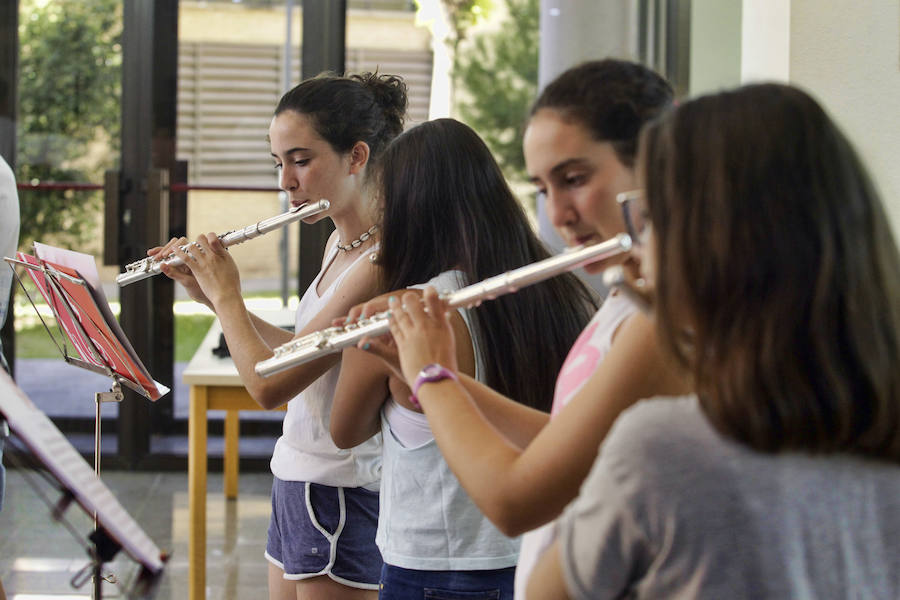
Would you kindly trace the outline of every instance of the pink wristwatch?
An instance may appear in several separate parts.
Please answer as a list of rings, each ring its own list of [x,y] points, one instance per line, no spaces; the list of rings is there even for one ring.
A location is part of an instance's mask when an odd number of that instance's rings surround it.
[[[432,363],[423,367],[418,374],[412,386],[412,394],[409,400],[415,407],[422,408],[416,396],[421,386],[426,383],[436,382],[447,379],[458,381],[457,375],[452,371],[436,363]]]

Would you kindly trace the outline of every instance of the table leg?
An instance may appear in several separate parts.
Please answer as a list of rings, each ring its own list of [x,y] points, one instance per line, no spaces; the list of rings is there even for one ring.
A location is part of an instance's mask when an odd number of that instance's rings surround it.
[[[189,600],[205,600],[206,551],[207,449],[207,411],[208,401],[207,388],[203,386],[190,386],[189,439],[189,460],[188,467],[189,489]]]
[[[239,410],[228,410],[226,413],[224,427],[225,448],[224,453],[224,492],[226,499],[236,499],[238,495],[239,451]]]

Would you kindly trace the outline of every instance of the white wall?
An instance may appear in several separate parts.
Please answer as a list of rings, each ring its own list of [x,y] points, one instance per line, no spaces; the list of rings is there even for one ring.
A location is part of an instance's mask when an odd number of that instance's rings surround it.
[[[691,7],[690,44],[690,89],[688,94],[692,97],[721,90],[739,85],[741,80],[742,0],[693,0]]]
[[[786,81],[805,89],[819,101],[842,128],[859,152],[881,194],[896,237],[900,240],[900,126],[900,2],[895,0],[693,0],[691,23],[691,97],[744,83],[763,80]]]
[[[840,125],[859,151],[881,193],[894,229],[895,238],[900,239],[900,112],[900,4],[895,0],[831,0],[826,3],[819,0],[792,0],[790,23],[790,80],[813,94]]]
[[[741,79],[742,83],[760,80],[773,80],[788,83],[790,72],[790,24],[791,4],[790,0],[745,0],[742,7],[741,38]]]

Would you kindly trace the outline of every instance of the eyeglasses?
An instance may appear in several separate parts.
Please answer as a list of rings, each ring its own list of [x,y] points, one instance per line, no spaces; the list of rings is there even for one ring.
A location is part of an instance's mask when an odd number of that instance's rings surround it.
[[[626,227],[626,231],[631,238],[633,243],[637,245],[643,244],[649,231],[649,221],[642,201],[644,194],[644,190],[640,189],[636,189],[617,194],[616,200],[621,207]]]

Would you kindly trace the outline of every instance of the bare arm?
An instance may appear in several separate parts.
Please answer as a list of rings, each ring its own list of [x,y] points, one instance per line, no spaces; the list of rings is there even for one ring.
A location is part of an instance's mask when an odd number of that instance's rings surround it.
[[[162,272],[182,286],[188,294],[191,299],[206,306],[215,312],[215,307],[203,291],[188,265],[172,266],[162,263],[161,268]],[[270,323],[251,313],[250,317],[253,325],[266,344],[271,348],[281,345],[291,340],[293,336],[291,332]],[[187,244],[187,238],[172,238],[166,245],[149,249],[148,256],[153,257],[164,257],[176,252],[178,248]]]
[[[200,247],[189,255],[178,249],[174,250],[190,268],[194,277],[219,318],[233,360],[244,385],[253,398],[264,408],[271,409],[286,403],[339,361],[340,355],[327,356],[264,378],[255,373],[255,364],[273,355],[272,346],[291,340],[291,334],[265,322],[249,313],[240,294],[240,284],[236,265],[218,238],[212,234],[212,240],[202,235],[197,241]],[[296,337],[328,327],[334,319],[345,314],[350,308],[374,294],[376,282],[376,267],[368,261],[360,261],[347,275],[328,305],[309,321]]]
[[[464,386],[451,381],[423,386],[418,396],[444,457],[473,500],[491,521],[507,535],[517,535],[554,519],[577,494],[595,459],[601,442],[620,412],[641,398],[687,392],[687,387],[659,353],[653,324],[642,315],[634,315],[621,326],[609,353],[568,406],[535,437],[525,450],[516,449],[485,417]],[[409,319],[396,318],[392,330],[399,350],[404,373],[409,380],[424,361],[440,362],[447,359],[440,347],[442,324],[432,315],[442,312],[436,296],[425,294],[430,311],[427,316],[420,307],[409,307]]]
[[[474,368],[470,371],[465,369],[458,374],[461,382],[466,388],[486,419],[511,442],[523,449],[549,421],[549,415],[542,411],[525,406],[511,399],[483,384],[467,373],[474,373]],[[391,336],[386,335],[378,338],[365,338],[359,342],[358,347],[367,349],[368,353],[379,357],[388,371],[400,379],[404,379],[395,345]],[[361,316],[369,316],[388,310],[388,298],[403,293],[394,291],[352,308],[346,321],[350,322]],[[457,340],[464,332],[468,340],[468,333],[461,318],[453,311],[457,318],[450,320]],[[374,363],[370,363],[368,368],[377,369]]]
[[[341,373],[334,397],[330,424],[332,439],[339,448],[348,448],[358,445],[380,431],[380,408],[389,395],[406,408],[419,411],[409,400],[411,392],[404,379],[385,362],[372,354],[353,348],[346,348],[343,353]],[[475,362],[471,339],[463,318],[454,310],[449,320],[455,339],[460,341],[455,346],[459,349],[455,360],[462,372],[474,373]],[[417,289],[406,293],[412,298],[421,294]]]
[[[539,559],[529,578],[527,586],[527,597],[532,600],[549,599],[565,600],[570,598],[565,583],[560,558],[559,542],[555,541]]]
[[[340,448],[352,448],[380,432],[380,408],[389,395],[388,387],[389,369],[384,363],[355,348],[346,348],[342,354],[341,372],[335,392],[330,420],[330,430],[333,442]]]
[[[273,324],[250,312],[251,322],[266,345],[272,348],[279,346],[288,342],[295,337],[294,333],[282,327]]]
[[[465,374],[460,374],[459,379],[485,419],[510,442],[520,449],[527,447],[538,434],[550,421],[550,415],[545,412],[526,406],[507,397],[484,384]]]

